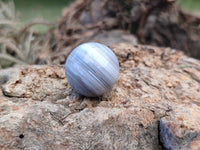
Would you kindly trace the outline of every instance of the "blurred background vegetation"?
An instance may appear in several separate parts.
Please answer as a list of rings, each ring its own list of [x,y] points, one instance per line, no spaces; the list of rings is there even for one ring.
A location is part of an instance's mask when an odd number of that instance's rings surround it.
[[[40,19],[45,20],[50,22],[54,22],[60,18],[61,14],[63,8],[68,6],[73,0],[14,0],[14,2],[17,14],[21,19],[21,21],[25,24],[26,24],[35,19]],[[49,29],[48,28],[47,26],[40,25],[36,25],[31,28],[40,32],[45,32]],[[4,0],[5,2],[9,0]]]
[[[15,64],[37,64],[40,59],[41,62],[46,55],[55,45],[56,40],[53,38],[51,38],[51,32],[46,32],[51,28],[56,28],[59,22],[57,20],[61,17],[62,9],[70,5],[74,0],[0,0],[0,61],[0,69],[9,67]],[[200,12],[200,0],[177,0],[177,4],[182,8],[189,11],[194,11]]]
[[[36,18],[42,18],[45,20],[51,21],[51,22],[56,20],[61,16],[61,12],[63,8],[68,6],[70,3],[74,1],[75,0],[14,0],[17,12],[18,12],[20,13],[20,17],[24,23],[26,23]],[[178,4],[185,9],[192,11],[200,11],[200,0],[178,0]]]
[[[68,6],[70,3],[74,1],[75,0],[14,0],[14,2],[17,14],[23,23],[26,24],[31,21],[35,19],[42,19],[50,22],[54,22],[60,18],[61,14],[63,8]],[[183,8],[190,11],[200,11],[200,0],[178,0],[178,5],[179,5]],[[40,25],[36,25],[31,28],[40,32],[45,32],[49,29],[48,28],[47,26]],[[10,1],[8,0],[4,0],[4,2]]]
[[[14,0],[15,5],[17,12],[19,12],[23,22],[27,23],[28,22],[35,18],[42,18],[49,21],[55,21],[60,17],[62,9],[68,5],[74,0]]]
[[[178,4],[184,9],[191,11],[200,11],[200,0],[178,0]]]

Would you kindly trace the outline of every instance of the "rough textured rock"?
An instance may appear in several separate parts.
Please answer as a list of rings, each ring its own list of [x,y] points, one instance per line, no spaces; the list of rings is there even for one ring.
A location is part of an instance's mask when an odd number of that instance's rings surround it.
[[[200,61],[185,56],[183,53],[167,48],[160,48],[149,46],[134,45],[122,44],[112,45],[111,47],[118,57],[120,64],[120,75],[117,83],[112,90],[100,97],[96,98],[91,98],[83,97],[73,92],[65,77],[63,66],[22,66],[11,70],[0,70],[1,89],[0,92],[0,149],[67,149],[71,150],[84,149],[96,150],[105,149],[140,149],[151,150],[172,149],[189,149],[198,150],[200,141]],[[9,77],[4,81],[6,71]]]

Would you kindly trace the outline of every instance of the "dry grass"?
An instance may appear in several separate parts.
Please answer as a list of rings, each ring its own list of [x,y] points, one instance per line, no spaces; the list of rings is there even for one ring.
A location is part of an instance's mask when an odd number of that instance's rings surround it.
[[[6,2],[6,3],[0,0],[0,68],[10,67],[14,64],[33,64],[40,63],[46,56],[47,52],[50,48],[49,46],[50,38],[51,37],[46,34],[41,34],[30,30],[30,27],[36,24],[51,25],[55,25],[42,20],[35,20],[24,26],[16,15],[15,9],[13,1]]]

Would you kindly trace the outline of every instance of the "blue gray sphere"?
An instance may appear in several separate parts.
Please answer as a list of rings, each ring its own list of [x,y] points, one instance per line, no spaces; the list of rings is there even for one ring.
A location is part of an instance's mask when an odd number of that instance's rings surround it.
[[[65,71],[67,79],[70,84],[75,91],[80,94],[89,97],[95,97],[100,96],[107,91],[112,88],[112,87],[116,82],[118,78],[119,72],[119,64],[118,60],[116,56],[111,49],[106,46],[106,45],[94,42],[87,42],[89,43],[84,43],[75,48],[70,54],[67,59],[65,65]]]

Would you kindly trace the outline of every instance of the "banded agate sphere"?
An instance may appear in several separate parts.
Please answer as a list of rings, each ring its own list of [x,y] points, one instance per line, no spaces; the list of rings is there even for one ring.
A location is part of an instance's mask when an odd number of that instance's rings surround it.
[[[112,87],[116,82],[118,78],[119,72],[119,64],[116,56],[111,49],[106,46],[106,45],[94,42],[89,42],[80,45],[73,50],[68,57],[65,64],[65,71],[67,79],[70,84],[75,91],[80,94],[89,97],[95,97],[100,96],[107,91],[112,88]]]

